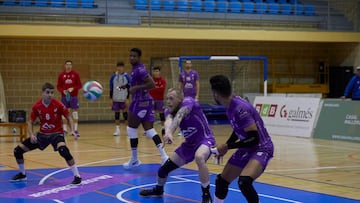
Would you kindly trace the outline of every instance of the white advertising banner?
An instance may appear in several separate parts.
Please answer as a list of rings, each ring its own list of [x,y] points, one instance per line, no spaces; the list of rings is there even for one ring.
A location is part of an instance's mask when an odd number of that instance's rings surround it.
[[[311,137],[314,127],[315,121],[317,117],[318,110],[320,106],[320,98],[310,98],[288,97],[269,97],[257,96],[254,101],[254,105],[264,121],[265,126],[270,134],[283,135],[305,137]]]

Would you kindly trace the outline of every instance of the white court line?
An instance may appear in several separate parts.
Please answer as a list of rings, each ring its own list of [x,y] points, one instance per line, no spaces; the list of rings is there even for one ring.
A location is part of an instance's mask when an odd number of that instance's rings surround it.
[[[266,197],[266,198],[278,200],[292,203],[303,203],[298,201],[297,201],[284,198],[272,196],[273,195],[259,194],[259,196]],[[197,181],[191,179],[183,178],[185,176],[189,177],[190,176],[198,176],[196,175],[179,175],[177,176],[170,176],[173,178],[183,180],[189,182],[191,182],[201,184],[199,183],[201,182]],[[229,188],[229,190],[240,193],[239,189]],[[209,184],[213,187],[215,187],[215,185],[213,184]]]
[[[132,202],[127,200],[122,197],[124,193],[125,193],[132,190],[145,187],[153,186],[157,184],[158,183],[153,183],[151,184],[145,184],[132,187],[128,188],[124,190],[119,191],[116,196],[118,199],[119,200],[126,203],[132,203]],[[170,181],[165,183],[168,184],[173,184],[185,182],[190,182],[200,184],[200,183],[201,182],[190,179],[184,178],[182,177],[199,176],[196,174],[192,175],[187,175],[169,176],[175,179],[177,179],[180,181]],[[293,203],[304,203],[302,202],[301,202],[284,198],[272,196],[270,195],[260,194],[258,195],[266,198],[273,199],[286,202]],[[229,188],[229,190],[233,191],[238,192],[240,193],[238,189]],[[215,187],[215,185],[213,184],[209,184],[213,187]]]
[[[129,201],[123,198],[122,195],[127,192],[132,190],[140,188],[153,186],[157,184],[158,183],[152,183],[150,184],[145,184],[132,187],[122,190],[119,192],[118,192],[116,196],[118,200],[119,200],[126,203],[132,203],[132,201]],[[165,184],[172,184],[184,182],[188,182],[186,181],[170,181]]]
[[[65,202],[55,199],[52,200],[58,203],[65,203]]]
[[[95,164],[102,163],[110,161],[126,159],[128,159],[131,157],[123,157],[119,158],[109,159],[99,161],[86,163],[84,164],[78,165],[78,167],[91,165]],[[67,168],[61,169],[60,169],[49,174],[45,176],[39,181],[38,185],[42,185],[48,178],[56,174],[64,171],[70,169],[68,166]],[[141,157],[155,156],[155,154],[151,155],[152,154],[148,155],[143,155],[138,157]]]

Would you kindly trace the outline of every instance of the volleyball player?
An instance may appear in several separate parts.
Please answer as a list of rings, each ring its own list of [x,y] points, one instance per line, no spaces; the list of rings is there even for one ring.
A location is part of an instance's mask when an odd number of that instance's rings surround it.
[[[202,203],[208,203],[212,202],[210,192],[209,171],[206,165],[206,162],[211,154],[210,148],[215,145],[215,138],[206,118],[201,108],[199,103],[195,101],[192,97],[183,97],[183,92],[179,89],[169,89],[166,99],[167,105],[165,112],[166,117],[165,124],[165,130],[164,143],[173,143],[173,135],[177,127],[180,127],[181,131],[184,136],[185,140],[174,152],[166,162],[159,168],[158,173],[157,185],[153,188],[149,189],[144,189],[140,191],[140,195],[148,197],[151,196],[162,196],[164,191],[164,187],[169,173],[174,170],[182,166],[195,160],[198,167],[199,177],[201,183],[202,195]]]
[[[226,154],[228,150],[237,149],[230,158],[224,168],[221,174],[217,175],[214,202],[217,203],[222,203],[227,196],[229,184],[236,178],[238,178],[238,185],[242,193],[249,203],[259,203],[259,197],[252,183],[263,173],[269,161],[273,156],[274,147],[271,139],[265,127],[262,119],[254,107],[247,101],[237,96],[232,96],[232,88],[229,79],[222,75],[216,75],[210,78],[210,84],[214,100],[219,104],[225,106],[227,116],[230,121],[233,131],[226,143],[218,145],[212,151],[220,157]]]
[[[132,64],[131,79],[131,83],[129,91],[132,96],[132,100],[129,109],[128,116],[128,120],[127,133],[130,140],[130,144],[132,152],[131,157],[129,161],[123,164],[124,169],[129,169],[140,165],[141,163],[138,157],[137,151],[138,145],[138,128],[141,123],[145,131],[146,136],[152,139],[160,153],[161,157],[161,163],[164,163],[168,158],[168,157],[163,147],[162,141],[160,137],[153,127],[155,117],[153,105],[153,100],[150,95],[148,90],[156,87],[152,78],[148,73],[145,67],[141,62],[141,57],[142,53],[139,48],[132,48],[130,51],[130,63]]]
[[[127,110],[127,108],[129,96],[130,80],[130,76],[124,71],[124,63],[122,62],[118,62],[117,65],[117,69],[115,73],[113,73],[110,79],[110,92],[111,108],[115,113],[115,130],[113,134],[115,136],[119,136],[121,131],[120,130],[120,112],[122,111],[123,116],[125,123],[127,120],[128,115]]]
[[[69,108],[71,112],[74,124],[74,134],[76,140],[80,135],[78,131],[78,110],[79,108],[78,93],[82,86],[79,73],[74,70],[73,71],[72,61],[70,60],[66,60],[64,66],[65,70],[64,70],[58,75],[57,88],[58,90],[61,94],[61,100],[65,107]],[[66,134],[67,132],[67,126],[66,119],[63,119],[63,127]]]
[[[60,101],[53,99],[54,93],[54,86],[49,83],[45,83],[42,87],[42,99],[38,100],[33,106],[30,115],[30,120],[28,123],[28,130],[30,137],[26,139],[14,149],[14,153],[20,172],[11,179],[12,182],[25,181],[27,178],[24,165],[24,159],[23,154],[29,151],[36,149],[44,150],[50,143],[57,152],[63,157],[73,173],[74,177],[72,184],[80,184],[82,180],[81,178],[74,160],[65,142],[64,135],[64,131],[62,127],[62,115],[67,120],[70,126],[71,133],[74,134],[73,127],[73,122],[68,110]],[[33,127],[38,118],[40,121],[40,127],[39,132],[35,133]]]

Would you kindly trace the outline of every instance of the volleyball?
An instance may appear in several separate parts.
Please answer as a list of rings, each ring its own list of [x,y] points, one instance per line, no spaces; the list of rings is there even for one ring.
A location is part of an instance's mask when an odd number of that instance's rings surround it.
[[[83,94],[86,99],[91,101],[95,101],[95,100],[99,99],[103,92],[103,88],[102,86],[99,82],[95,81],[87,81],[83,86]]]

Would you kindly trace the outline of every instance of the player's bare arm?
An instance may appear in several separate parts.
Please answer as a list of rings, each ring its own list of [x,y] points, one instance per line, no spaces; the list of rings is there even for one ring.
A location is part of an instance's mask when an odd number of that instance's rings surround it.
[[[190,110],[186,107],[181,107],[176,114],[170,127],[170,132],[174,133],[176,129],[177,128],[184,117],[189,114]]]
[[[171,144],[173,143],[173,136],[170,130],[171,125],[173,121],[173,117],[170,113],[166,118],[164,123],[165,133],[164,138],[163,136],[164,142],[164,143]]]
[[[132,94],[139,90],[145,90],[155,88],[155,84],[152,78],[153,77],[148,77],[144,79],[144,83],[142,85],[138,85],[130,87],[129,92]]]
[[[31,121],[31,119],[28,123],[28,130],[30,137],[30,141],[33,143],[37,143],[37,138],[35,134],[34,133],[33,126],[35,125],[35,121]]]

